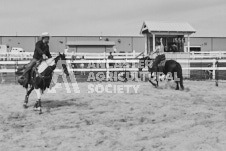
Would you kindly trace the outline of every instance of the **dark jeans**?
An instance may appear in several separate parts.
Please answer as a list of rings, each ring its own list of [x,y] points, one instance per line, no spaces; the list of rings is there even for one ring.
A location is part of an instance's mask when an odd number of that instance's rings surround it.
[[[159,63],[163,60],[165,60],[165,55],[163,54],[164,55],[159,55],[156,57],[154,62],[153,63],[153,67],[154,71],[157,71],[157,67]]]
[[[38,60],[34,58],[29,62],[31,63],[29,63],[25,66],[25,70],[23,74],[24,75],[31,70],[34,65],[35,65]]]

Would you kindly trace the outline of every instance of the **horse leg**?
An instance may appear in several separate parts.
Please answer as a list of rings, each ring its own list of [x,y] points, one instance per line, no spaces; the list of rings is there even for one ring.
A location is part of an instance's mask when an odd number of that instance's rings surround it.
[[[180,82],[176,81],[175,76],[175,72],[177,75],[177,72],[171,71],[172,76],[174,81],[176,84],[176,89],[174,90],[179,90],[179,83]]]
[[[177,81],[177,85],[181,84],[180,85],[181,89],[184,90],[183,81],[182,67],[181,69],[180,65],[177,73],[179,79],[176,79],[180,81]],[[178,87],[178,89],[179,89],[179,88]]]
[[[151,78],[152,80],[152,76],[153,72],[151,72],[149,76],[149,82],[155,87],[157,87],[157,83],[156,85],[154,82],[152,82]]]
[[[180,86],[183,91],[184,89],[183,80],[183,76],[180,76]]]
[[[172,80],[170,75],[171,75],[169,72],[168,73],[164,73],[165,75],[165,88],[168,88],[170,84],[171,79]]]
[[[176,90],[179,90],[179,83],[180,82],[176,81]]]
[[[157,88],[159,86],[159,82],[160,76],[158,70],[156,73],[157,77],[156,75],[156,83],[157,87],[156,85]]]
[[[42,92],[41,94],[41,89],[35,89],[37,95],[38,101],[36,101],[34,108],[34,110],[39,111],[39,115],[40,114],[42,113],[41,104],[41,96]]]
[[[26,88],[26,93],[23,105],[24,108],[28,108],[27,103],[28,105],[28,97],[29,99],[28,92],[28,88]]]
[[[142,78],[141,77],[142,68],[138,68],[138,78]]]
[[[160,85],[158,83],[159,77],[159,76],[158,72],[154,73],[156,74],[155,77],[156,84],[155,86],[156,88]]]
[[[149,79],[149,81],[153,86],[157,87],[157,83],[156,85],[153,81],[152,83],[152,80]]]
[[[28,106],[27,106],[30,93],[33,91],[34,87],[32,86],[28,92],[28,89],[26,89],[26,93],[25,97],[24,104],[23,103],[24,108],[28,108]]]

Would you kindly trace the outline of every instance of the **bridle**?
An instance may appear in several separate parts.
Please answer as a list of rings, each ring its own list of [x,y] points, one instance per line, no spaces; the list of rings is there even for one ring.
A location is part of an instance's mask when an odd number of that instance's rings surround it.
[[[60,63],[58,64],[63,65],[61,57],[57,62],[60,61]],[[57,74],[55,71],[54,74],[58,75],[62,75],[61,74]],[[64,70],[64,67],[62,66],[63,69],[62,70]],[[56,63],[56,64],[57,64],[58,63]],[[52,71],[53,73],[53,70]],[[65,71],[63,71],[63,72],[64,72]]]

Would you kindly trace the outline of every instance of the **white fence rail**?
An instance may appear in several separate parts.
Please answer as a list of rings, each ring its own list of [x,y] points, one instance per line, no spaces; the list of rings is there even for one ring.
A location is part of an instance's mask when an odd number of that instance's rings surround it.
[[[138,59],[134,60],[111,60],[105,59],[107,60],[76,60],[70,61],[72,60],[67,60],[68,68],[69,71],[101,71],[105,72],[116,71],[129,71],[134,72],[138,71],[138,69],[135,65],[139,63],[139,60]],[[213,72],[213,79],[215,79],[216,71],[225,70],[226,72],[226,67],[217,67],[216,64],[217,60],[219,63],[226,63],[226,59],[222,60],[224,59],[219,60],[215,59],[200,60],[182,59],[178,59],[177,61],[182,65],[182,69],[188,71],[189,71],[189,76],[191,70],[212,70]],[[106,65],[105,68],[71,68],[70,64],[95,64],[93,63],[100,64],[104,64]],[[0,61],[0,66],[5,67],[8,65],[15,65],[15,66],[27,64],[30,61]],[[211,67],[190,67],[191,62],[192,63],[208,63],[212,65]],[[122,63],[123,64],[127,64],[127,66],[118,68],[109,68],[109,63],[113,63],[118,64]],[[16,67],[13,69],[8,69],[4,68],[0,69],[0,73],[14,73],[17,71]],[[128,66],[128,63],[133,64],[130,66]],[[142,71],[147,71],[147,68],[146,68]]]
[[[0,53],[0,61],[4,61],[23,60],[28,60],[32,59],[33,55],[33,52],[26,52],[24,53]],[[78,59],[82,58],[83,55],[85,59],[107,59],[109,55],[109,53],[67,53],[65,54],[67,59],[72,59],[73,56]],[[133,59],[141,53],[137,53],[133,52],[134,53],[114,53],[113,55],[115,59]],[[56,56],[58,54],[56,53],[51,53],[52,56]]]
[[[206,52],[193,52],[189,53],[192,55],[189,57],[195,59],[200,58],[221,58],[219,59],[223,58],[226,58],[226,51],[210,51]]]
[[[174,59],[182,58],[201,59],[221,58],[220,59],[226,58],[226,51],[211,51],[209,52],[192,52],[188,53],[180,52],[175,53],[171,52],[166,52],[166,57],[167,55],[169,59],[175,58]],[[0,51],[0,61],[4,61],[21,60],[28,60],[32,59],[33,55],[33,52],[14,53],[1,53]],[[109,53],[66,53],[67,60],[72,58],[72,56],[81,58],[83,55],[85,59],[107,59]],[[113,53],[114,59],[133,59],[137,57],[140,53],[138,53],[134,51],[135,52],[129,53]],[[51,52],[52,56],[56,56],[58,54],[56,53],[52,53]],[[138,57],[139,58],[143,57],[142,56],[142,55]]]

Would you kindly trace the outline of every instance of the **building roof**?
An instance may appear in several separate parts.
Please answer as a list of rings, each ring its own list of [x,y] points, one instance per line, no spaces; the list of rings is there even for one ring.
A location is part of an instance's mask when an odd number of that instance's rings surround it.
[[[145,32],[154,33],[154,32],[158,32],[162,33],[160,32],[177,33],[194,33],[197,31],[188,23],[177,23],[161,22],[156,22],[148,21],[144,21],[143,25],[142,26],[140,34],[141,32],[141,34]]]
[[[69,46],[114,46],[115,44],[115,42],[111,41],[68,41],[66,45]]]

